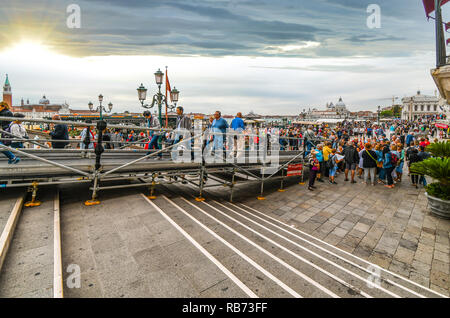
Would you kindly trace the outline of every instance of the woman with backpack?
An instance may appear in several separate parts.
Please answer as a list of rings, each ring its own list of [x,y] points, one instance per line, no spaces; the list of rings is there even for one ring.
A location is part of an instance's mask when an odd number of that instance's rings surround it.
[[[365,149],[363,149],[362,154],[362,166],[364,170],[364,183],[368,184],[367,183],[368,177],[370,173],[372,187],[373,186],[375,186],[375,180],[377,164],[377,156],[376,152],[372,150],[372,146],[369,142],[365,144]]]
[[[383,149],[383,168],[385,172],[387,179],[388,184],[384,186],[390,188],[394,188],[392,173],[395,167],[395,166],[392,159],[393,155],[393,154],[390,149],[389,146],[388,146]]]
[[[330,154],[328,162],[329,176],[329,182],[332,184],[337,184],[337,182],[335,182],[335,178],[336,172],[338,168],[338,162],[336,153],[336,149],[332,149],[332,153]]]

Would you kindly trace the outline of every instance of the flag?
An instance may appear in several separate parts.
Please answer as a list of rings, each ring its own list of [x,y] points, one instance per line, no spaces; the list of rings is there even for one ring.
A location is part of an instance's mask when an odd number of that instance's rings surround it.
[[[435,10],[435,0],[423,0],[423,3],[427,17],[429,18],[430,16],[429,14]],[[449,0],[441,0],[441,6],[448,2]]]
[[[450,38],[446,40],[446,45],[449,45],[450,41]]]
[[[447,30],[450,29],[450,22],[446,22],[448,23],[445,23],[445,31],[449,31]]]
[[[167,92],[169,92],[170,94],[171,90],[170,83],[168,78],[167,67],[166,68],[166,91],[165,95],[167,100]],[[170,99],[172,103],[172,98],[170,98]]]

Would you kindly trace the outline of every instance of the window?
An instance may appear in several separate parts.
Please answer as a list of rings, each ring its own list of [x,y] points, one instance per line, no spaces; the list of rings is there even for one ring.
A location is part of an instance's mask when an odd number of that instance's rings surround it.
[[[416,104],[414,107],[414,111],[418,111],[418,106]]]
[[[434,111],[437,111],[437,105],[435,103],[434,107]]]
[[[424,105],[421,105],[421,109],[419,110],[424,111]]]
[[[427,105],[427,111],[430,111],[430,105]]]

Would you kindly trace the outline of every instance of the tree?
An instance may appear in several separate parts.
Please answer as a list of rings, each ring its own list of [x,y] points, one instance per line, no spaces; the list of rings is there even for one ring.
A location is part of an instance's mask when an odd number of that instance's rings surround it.
[[[386,111],[382,111],[380,114],[381,117],[393,117],[394,115],[393,111],[391,110],[384,110]]]
[[[401,117],[401,115],[402,107],[399,105],[395,105],[395,107],[394,105],[392,109],[393,113],[393,116],[397,118],[400,117]]]

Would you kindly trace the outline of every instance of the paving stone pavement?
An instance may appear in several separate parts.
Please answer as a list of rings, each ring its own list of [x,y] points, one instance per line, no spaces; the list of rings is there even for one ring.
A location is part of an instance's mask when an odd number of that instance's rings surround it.
[[[101,192],[102,205],[87,208],[81,203],[89,197],[86,185],[61,187],[61,228],[64,283],[69,280],[71,273],[66,270],[71,263],[80,267],[81,288],[70,288],[65,284],[64,297],[245,297],[245,293],[140,195],[141,191],[132,188]],[[392,190],[378,185],[374,187],[343,182],[342,177],[337,177],[339,184],[317,183],[317,189],[311,192],[295,178],[285,180],[285,192],[276,192],[280,182],[272,180],[266,183],[266,200],[260,202],[256,198],[260,184],[241,185],[236,189],[235,202],[241,202],[328,243],[443,294],[449,296],[449,239],[450,221],[431,216],[423,189],[412,188],[407,180]],[[235,251],[228,248],[218,238],[225,239],[281,278],[308,297],[323,297],[324,293],[320,292],[280,266],[273,258],[268,258],[240,238],[226,230],[185,202],[180,197],[198,193],[196,189],[176,186],[171,190],[158,187],[155,203],[213,256],[261,297],[288,297],[292,295],[246,262]],[[51,278],[48,270],[50,257],[41,262],[40,257],[53,255],[51,246],[38,240],[28,240],[28,245],[16,240],[14,245],[18,252],[9,253],[6,264],[11,269],[19,257],[31,260],[23,272],[28,274],[43,273],[38,276],[47,281]],[[322,274],[282,251],[239,225],[227,220],[231,226],[283,259],[287,260],[340,295],[347,296],[345,290]],[[7,291],[14,297],[51,297],[52,287],[36,281],[36,286],[21,287],[19,292],[12,288],[17,280],[10,280],[11,286]],[[174,202],[196,217],[220,237],[215,237],[203,230],[185,215],[165,201],[162,194],[171,195]],[[229,200],[229,190],[222,187],[207,188],[205,195],[211,203],[211,194]],[[25,217],[17,229],[32,223]],[[52,223],[51,218],[45,221],[46,229]],[[308,258],[304,251],[295,250]],[[225,218],[208,209],[221,219]],[[1,203],[9,209],[11,204]],[[269,234],[272,239],[281,239]]]
[[[266,193],[266,201],[259,201],[252,197],[245,198],[244,203],[268,214],[301,230],[355,255],[443,294],[450,295],[450,250],[449,246],[450,221],[432,215],[427,205],[427,199],[423,188],[415,189],[406,178],[393,189],[389,189],[379,184],[375,186],[367,185],[357,178],[358,183],[352,184],[343,180],[343,175],[336,179],[339,184],[333,185],[327,182],[322,183],[316,182],[317,189],[308,192],[307,185],[295,184],[286,188],[285,192],[274,192]]]

